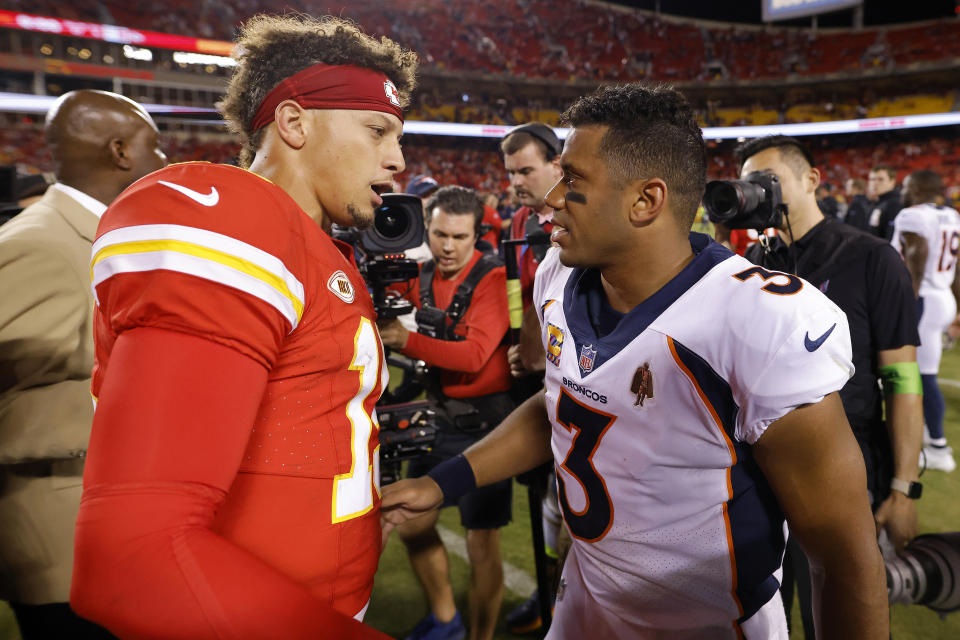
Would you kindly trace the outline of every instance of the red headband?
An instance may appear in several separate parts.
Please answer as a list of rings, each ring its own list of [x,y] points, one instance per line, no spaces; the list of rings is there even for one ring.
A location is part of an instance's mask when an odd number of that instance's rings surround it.
[[[292,99],[305,109],[327,109],[370,110],[393,114],[403,121],[399,94],[395,85],[384,73],[370,69],[349,65],[329,65],[319,62],[283,80],[266,95],[252,121],[252,129],[256,131],[274,121],[276,107],[285,100]]]

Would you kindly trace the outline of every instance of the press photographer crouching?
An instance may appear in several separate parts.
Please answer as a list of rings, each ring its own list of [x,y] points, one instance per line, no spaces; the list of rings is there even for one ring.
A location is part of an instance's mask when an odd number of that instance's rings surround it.
[[[410,462],[408,476],[422,476],[435,465],[457,455],[494,428],[514,408],[508,394],[510,382],[506,337],[509,324],[505,268],[499,258],[475,250],[483,213],[482,202],[473,190],[456,186],[442,187],[425,205],[428,242],[433,258],[425,263],[405,295],[417,308],[418,333],[408,332],[396,318],[377,322],[384,345],[432,367],[434,383],[428,391],[442,425],[433,453]],[[511,481],[506,481],[471,492],[458,501],[472,573],[468,597],[471,638],[492,638],[503,594],[503,579],[498,530],[511,520]],[[442,626],[444,637],[465,637],[462,619],[456,609],[449,579],[448,557],[436,528],[437,514],[433,513],[398,527],[414,570],[425,589],[431,611],[409,637],[420,638]]]

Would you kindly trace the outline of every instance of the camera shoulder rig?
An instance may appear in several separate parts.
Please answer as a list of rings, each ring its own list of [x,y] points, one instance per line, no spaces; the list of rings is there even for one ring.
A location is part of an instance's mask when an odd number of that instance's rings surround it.
[[[456,340],[453,331],[466,312],[471,302],[474,291],[479,282],[492,270],[505,265],[497,255],[484,254],[474,265],[463,281],[459,284],[449,305],[445,311],[436,309],[432,286],[436,267],[433,259],[421,265],[419,295],[421,306],[416,315],[418,327],[425,329],[424,333],[432,337],[449,340]]]

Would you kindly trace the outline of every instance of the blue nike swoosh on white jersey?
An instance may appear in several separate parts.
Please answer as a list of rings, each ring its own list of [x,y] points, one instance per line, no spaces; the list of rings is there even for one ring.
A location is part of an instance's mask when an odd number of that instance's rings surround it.
[[[215,187],[211,186],[209,194],[203,194],[178,184],[165,181],[159,179],[158,183],[168,187],[190,198],[200,204],[207,207],[215,206],[219,200],[219,195]]]
[[[816,351],[825,341],[836,327],[836,323],[834,323],[825,333],[815,340],[811,340],[809,336],[809,332],[806,333],[804,341],[805,348],[810,352]]]

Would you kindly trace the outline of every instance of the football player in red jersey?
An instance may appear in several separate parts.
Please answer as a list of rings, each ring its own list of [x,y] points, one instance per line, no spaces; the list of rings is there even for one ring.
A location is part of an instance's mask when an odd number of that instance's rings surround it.
[[[387,378],[373,307],[349,248],[326,235],[331,224],[369,226],[382,191],[405,165],[401,154],[402,110],[414,85],[415,55],[387,39],[375,40],[338,18],[256,16],[245,25],[237,44],[238,65],[220,109],[243,141],[242,168],[189,162],[150,174],[127,189],[104,214],[93,250],[96,358],[91,391],[97,403],[77,530],[71,606],[123,638],[335,638],[384,637],[362,624],[380,551],[376,404]]]

